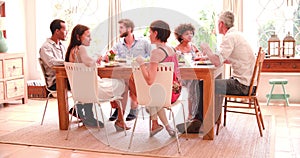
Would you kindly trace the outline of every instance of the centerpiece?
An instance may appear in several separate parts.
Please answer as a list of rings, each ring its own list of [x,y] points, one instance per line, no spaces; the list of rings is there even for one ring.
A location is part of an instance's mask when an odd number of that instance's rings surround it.
[[[109,60],[110,61],[114,61],[115,60],[116,52],[115,54],[114,50],[110,50],[107,55]]]

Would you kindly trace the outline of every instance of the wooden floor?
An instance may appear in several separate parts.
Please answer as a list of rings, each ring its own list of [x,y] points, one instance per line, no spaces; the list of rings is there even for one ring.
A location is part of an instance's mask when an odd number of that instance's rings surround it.
[[[275,143],[274,150],[270,157],[276,157],[293,158],[300,157],[300,104],[292,104],[288,107],[277,103],[274,105],[266,106],[265,103],[260,103],[263,109],[264,115],[276,116],[276,122],[273,134],[274,139],[272,143]],[[113,154],[108,153],[90,152],[82,151],[40,147],[24,145],[17,145],[0,143],[0,158],[18,158],[22,157],[39,158],[43,157],[54,158],[91,158],[106,157],[110,158],[115,157],[140,157],[142,156]],[[41,111],[45,102],[42,100],[29,100],[28,104],[23,105],[18,102],[9,104],[8,106],[0,106],[0,136],[25,127],[35,122],[39,122],[41,119]],[[57,110],[57,107],[48,107],[54,109],[53,111]],[[245,155],[240,155],[239,157],[248,157]],[[57,117],[57,114],[53,114],[53,117]],[[51,100],[55,102],[57,100],[53,99]],[[197,154],[193,157],[199,157]],[[244,139],[252,139],[246,137]],[[183,148],[189,146],[181,146]],[[224,155],[221,157],[229,157]]]

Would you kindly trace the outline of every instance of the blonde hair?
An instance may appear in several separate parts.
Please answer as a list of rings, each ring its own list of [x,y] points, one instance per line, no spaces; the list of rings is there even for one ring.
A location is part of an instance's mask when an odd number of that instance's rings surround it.
[[[228,29],[234,26],[234,14],[230,11],[225,11],[221,13],[219,17],[219,20],[223,22],[224,22],[225,25]]]

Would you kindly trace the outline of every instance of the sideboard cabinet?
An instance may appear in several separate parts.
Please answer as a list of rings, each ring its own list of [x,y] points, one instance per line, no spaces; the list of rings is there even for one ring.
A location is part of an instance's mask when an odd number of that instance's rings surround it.
[[[11,101],[19,100],[21,99],[23,104],[27,103],[27,98],[28,100],[27,93],[26,82],[24,70],[24,55],[21,53],[0,53],[0,103],[8,103]]]
[[[263,63],[262,72],[291,72],[295,73],[300,72],[300,59],[298,58],[266,58]]]

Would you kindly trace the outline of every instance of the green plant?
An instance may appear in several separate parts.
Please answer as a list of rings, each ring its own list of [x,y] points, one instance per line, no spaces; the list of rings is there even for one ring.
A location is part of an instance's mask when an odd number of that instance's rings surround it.
[[[265,51],[266,52],[267,52],[268,46],[268,41],[271,36],[271,35],[275,33],[275,24],[274,24],[275,22],[271,20],[267,21],[266,21],[265,25],[264,23],[260,28],[259,26],[258,32],[259,42],[259,46],[261,46]]]
[[[217,44],[217,37],[215,29],[215,19],[216,13],[213,11],[206,10],[202,10],[201,12],[200,10],[200,16],[199,21],[200,19],[200,25],[195,35],[195,41],[194,41],[198,48],[202,42],[205,42],[209,44],[210,48],[214,51],[216,50]]]

